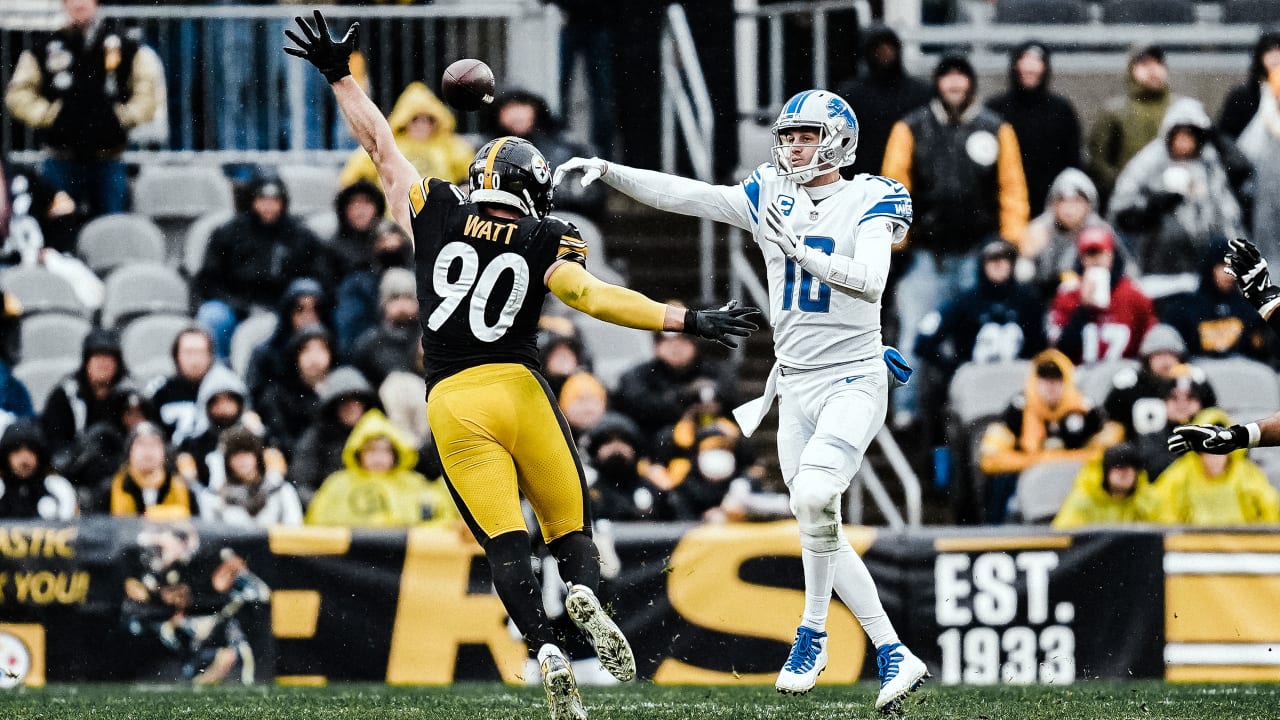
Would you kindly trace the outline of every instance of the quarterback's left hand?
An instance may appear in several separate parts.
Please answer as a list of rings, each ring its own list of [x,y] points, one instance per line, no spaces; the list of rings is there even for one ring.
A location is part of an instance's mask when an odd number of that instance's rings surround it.
[[[582,171],[583,175],[580,181],[581,186],[585,188],[608,172],[608,162],[599,158],[589,158],[573,157],[557,167],[554,173],[552,183],[553,188],[558,187],[568,173],[575,171]]]
[[[1167,441],[1168,450],[1176,455],[1191,451],[1219,455],[1223,455],[1249,446],[1249,430],[1243,426],[1236,425],[1229,428],[1213,425],[1181,425],[1174,428]]]
[[[786,256],[794,260],[798,263],[802,262],[807,253],[807,248],[791,230],[790,225],[777,203],[773,201],[766,209],[761,227],[761,234],[763,238],[778,246]]]

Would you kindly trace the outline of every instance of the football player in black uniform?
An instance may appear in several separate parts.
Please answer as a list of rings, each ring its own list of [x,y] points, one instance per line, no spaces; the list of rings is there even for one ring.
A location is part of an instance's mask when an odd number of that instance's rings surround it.
[[[396,147],[386,119],[350,75],[347,60],[355,44],[355,25],[336,43],[318,10],[314,28],[298,17],[303,36],[285,32],[298,45],[285,50],[314,64],[330,83],[341,108],[376,165],[396,221],[413,232],[428,389],[428,417],[454,499],[489,560],[498,594],[531,648],[536,648],[554,720],[586,718],[571,670],[546,619],[530,562],[530,539],[520,507],[521,492],[535,509],[543,538],[570,584],[565,610],[592,641],[605,668],[623,682],[635,676],[635,660],[625,638],[593,594],[600,577],[598,554],[589,534],[588,496],[581,466],[567,424],[538,368],[535,330],[545,295],[550,291],[567,304],[596,318],[633,328],[690,333],[734,347],[734,337],[745,337],[758,327],[750,320],[759,310],[728,305],[719,310],[693,311],[657,303],[634,291],[601,282],[585,270],[586,244],[573,226],[551,216],[551,171],[541,153],[525,140],[508,136],[490,141],[476,155],[469,171],[469,196],[448,181],[420,177]]]

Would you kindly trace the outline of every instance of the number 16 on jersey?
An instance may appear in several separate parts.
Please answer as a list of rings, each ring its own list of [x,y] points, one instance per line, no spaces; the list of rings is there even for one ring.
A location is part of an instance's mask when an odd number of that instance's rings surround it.
[[[811,312],[824,313],[829,312],[831,288],[817,279],[802,268],[791,258],[785,258],[783,310],[797,309],[802,312]],[[803,241],[806,246],[830,255],[834,252],[835,243],[833,238],[817,236],[806,236]],[[796,278],[799,273],[799,294],[796,298]]]

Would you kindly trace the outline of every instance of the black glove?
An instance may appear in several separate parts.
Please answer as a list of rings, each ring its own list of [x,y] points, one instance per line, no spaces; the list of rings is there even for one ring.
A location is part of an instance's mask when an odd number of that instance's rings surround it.
[[[1261,256],[1256,246],[1247,239],[1238,238],[1229,242],[1229,251],[1226,257],[1229,272],[1237,278],[1237,282],[1246,298],[1255,308],[1260,309],[1280,295],[1280,289],[1270,283],[1268,263]]]
[[[1249,431],[1243,425],[1235,425],[1229,428],[1212,425],[1181,425],[1174,428],[1167,441],[1168,450],[1176,455],[1191,451],[1219,455],[1224,455],[1249,446]]]
[[[341,40],[336,42],[332,39],[327,23],[320,10],[314,10],[315,26],[314,30],[301,16],[294,17],[306,38],[305,40],[289,30],[285,30],[285,35],[296,44],[297,48],[286,46],[284,52],[305,59],[316,67],[330,84],[335,83],[350,74],[349,65],[349,56],[354,52],[358,35],[359,22],[352,23]]]
[[[1156,192],[1149,199],[1147,207],[1149,212],[1162,215],[1167,213],[1175,208],[1183,202],[1185,198],[1182,194],[1174,192]]]
[[[715,310],[686,310],[683,333],[696,335],[704,339],[715,341],[729,348],[736,348],[737,344],[731,340],[729,336],[746,337],[752,332],[759,329],[757,324],[751,321],[751,317],[760,315],[760,309],[753,307],[740,307],[736,299]]]

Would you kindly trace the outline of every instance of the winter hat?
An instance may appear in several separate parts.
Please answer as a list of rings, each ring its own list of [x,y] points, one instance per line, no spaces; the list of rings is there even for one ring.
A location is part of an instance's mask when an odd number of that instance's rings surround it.
[[[1108,472],[1112,469],[1122,467],[1129,467],[1141,470],[1145,467],[1142,455],[1138,448],[1132,443],[1123,442],[1106,449],[1103,455],[1102,461],[1104,473]]]
[[[1139,347],[1139,355],[1144,358],[1159,352],[1171,352],[1181,357],[1187,352],[1187,347],[1183,339],[1176,329],[1166,323],[1158,323],[1148,330]]]
[[[417,297],[417,288],[416,277],[412,271],[402,268],[389,268],[383,274],[379,286],[379,299],[380,305],[384,306],[394,299],[403,296]]]
[[[983,262],[996,259],[1006,259],[1012,262],[1016,260],[1018,255],[1018,251],[1016,246],[1008,241],[1001,239],[997,239],[989,242],[983,246],[981,253],[981,258]]]
[[[933,75],[933,80],[935,84],[941,78],[951,72],[956,71],[960,72],[968,77],[972,83],[976,86],[977,77],[974,68],[967,58],[958,54],[948,54],[941,58],[934,70]]]

